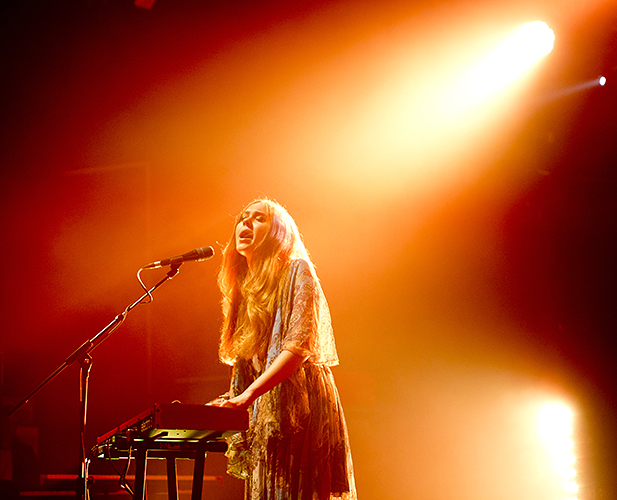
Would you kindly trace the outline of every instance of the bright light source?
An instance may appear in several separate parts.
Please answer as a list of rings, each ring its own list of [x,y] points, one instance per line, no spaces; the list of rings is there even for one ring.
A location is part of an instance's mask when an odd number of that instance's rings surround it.
[[[538,59],[551,52],[555,38],[553,31],[543,22],[537,21],[525,25],[521,28],[488,56],[479,68],[486,76],[500,87],[509,83],[535,63]]]
[[[543,22],[537,21],[524,25],[513,35],[497,47],[468,72],[462,80],[457,92],[450,97],[447,101],[448,106],[453,110],[463,111],[491,97],[510,84],[524,73],[538,60],[552,50],[555,38],[553,31]]]
[[[540,431],[544,439],[554,441],[555,439],[562,440],[571,434],[572,430],[571,424],[573,416],[571,410],[564,405],[558,404],[547,404],[540,410],[539,425]]]
[[[564,491],[570,495],[576,495],[579,488],[574,479],[576,476],[574,451],[574,442],[571,437],[573,430],[572,426],[573,420],[573,413],[568,407],[562,404],[554,403],[544,405],[540,411],[538,422],[538,427],[542,441],[550,456],[553,462],[553,467],[560,479]]]
[[[524,53],[532,62],[551,52],[553,48],[555,37],[554,33],[545,22],[537,21],[524,25],[512,38],[512,43],[520,44],[521,48],[520,52],[522,57]]]
[[[602,76],[601,76],[598,81],[598,82],[600,86],[604,86],[606,83],[606,77]]]

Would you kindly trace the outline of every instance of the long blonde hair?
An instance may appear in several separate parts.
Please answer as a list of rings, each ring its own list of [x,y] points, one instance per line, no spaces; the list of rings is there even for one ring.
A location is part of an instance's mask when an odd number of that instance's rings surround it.
[[[222,362],[233,366],[238,358],[250,359],[256,355],[263,360],[266,356],[269,338],[269,332],[280,295],[287,283],[289,264],[293,259],[304,258],[310,263],[309,257],[295,222],[284,207],[275,201],[265,198],[252,200],[239,214],[234,225],[234,231],[223,251],[222,265],[218,277],[218,284],[222,294],[223,323],[219,348],[219,357]],[[252,269],[249,270],[246,259],[236,251],[235,229],[245,211],[254,203],[263,203],[268,219],[269,227],[266,237],[255,249]]]

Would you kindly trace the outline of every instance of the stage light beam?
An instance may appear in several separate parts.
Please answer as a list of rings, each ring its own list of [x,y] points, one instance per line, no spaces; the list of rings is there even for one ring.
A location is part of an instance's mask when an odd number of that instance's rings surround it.
[[[545,22],[537,21],[524,25],[515,33],[483,58],[462,77],[456,90],[446,102],[450,112],[464,112],[488,100],[512,83],[529,69],[540,59],[552,51],[555,38],[554,33]]]

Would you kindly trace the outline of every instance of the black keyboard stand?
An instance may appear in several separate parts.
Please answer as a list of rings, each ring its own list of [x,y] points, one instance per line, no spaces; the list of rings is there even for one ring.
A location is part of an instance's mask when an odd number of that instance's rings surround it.
[[[191,500],[202,500],[205,463],[205,457],[208,452],[214,452],[221,453],[227,451],[227,444],[223,441],[168,441],[150,438],[133,440],[129,438],[126,443],[133,450],[136,462],[134,493],[134,500],[145,500],[146,486],[146,474],[147,462],[149,458],[166,459],[166,463],[168,490],[168,500],[178,500],[178,493],[176,459],[194,459],[194,465]]]

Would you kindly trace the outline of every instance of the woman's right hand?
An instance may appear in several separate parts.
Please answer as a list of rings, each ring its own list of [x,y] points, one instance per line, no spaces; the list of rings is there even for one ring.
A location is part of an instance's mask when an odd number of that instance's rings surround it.
[[[225,394],[220,395],[216,398],[206,403],[206,406],[223,406],[224,403],[228,401],[231,397],[229,393],[225,393]]]

